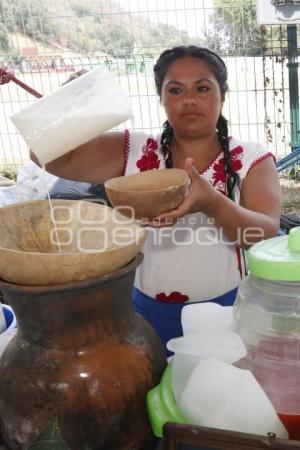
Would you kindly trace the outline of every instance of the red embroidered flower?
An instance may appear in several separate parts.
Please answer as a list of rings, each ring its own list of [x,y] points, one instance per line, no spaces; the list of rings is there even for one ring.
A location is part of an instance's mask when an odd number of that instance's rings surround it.
[[[230,156],[231,166],[233,170],[233,171],[237,172],[238,171],[242,168],[242,163],[241,161],[243,150],[241,146],[239,146],[237,147],[231,151],[230,152]]]
[[[181,293],[177,291],[173,291],[168,295],[165,293],[161,293],[156,295],[156,299],[167,303],[183,303],[189,300],[189,298],[187,295],[181,294]]]
[[[226,175],[224,170],[224,166],[223,162],[224,160],[222,157],[218,162],[213,165],[214,174],[212,175],[213,185],[216,186],[216,184],[221,183],[225,184],[226,182]]]
[[[146,144],[146,146],[143,146],[143,153],[147,152],[148,151],[153,151],[157,150],[158,146],[157,142],[156,140],[152,138],[148,138]]]
[[[213,166],[214,172],[212,176],[213,184],[215,187],[218,183],[218,190],[225,191],[224,187],[226,183],[226,175],[224,169],[224,158],[220,158]],[[241,157],[242,157],[243,150],[241,146],[239,146],[230,151],[230,156],[231,166],[234,172],[238,172],[242,167]]]
[[[147,144],[143,146],[142,153],[143,153],[142,157],[138,160],[136,164],[140,171],[145,171],[154,169],[158,169],[160,165],[160,161],[156,152],[158,145],[156,141],[152,138],[148,138],[146,143]]]

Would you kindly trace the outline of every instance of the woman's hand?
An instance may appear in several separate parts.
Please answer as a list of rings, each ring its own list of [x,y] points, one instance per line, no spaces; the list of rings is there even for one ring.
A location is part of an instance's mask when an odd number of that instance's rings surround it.
[[[63,83],[62,82],[62,86],[75,79],[76,79],[82,75],[88,72],[88,70],[84,69],[82,69],[74,73]]]
[[[247,249],[255,243],[276,235],[279,228],[280,208],[280,188],[277,171],[272,159],[268,158],[253,167],[243,181],[241,188],[241,203],[234,202],[217,190],[205,179],[200,175],[194,166],[191,157],[185,161],[185,169],[189,175],[191,182],[188,194],[178,208],[160,215],[146,224],[153,227],[164,227],[173,225],[178,219],[187,214],[200,211],[213,220],[214,225],[219,229],[228,240],[243,248]]]
[[[175,209],[161,214],[151,221],[143,222],[146,225],[154,227],[162,227],[174,225],[178,219],[188,214],[198,212],[212,207],[218,196],[218,192],[213,187],[205,178],[201,176],[195,166],[192,158],[187,158],[184,165],[184,168],[188,174],[190,179],[190,184],[188,193],[180,205]]]

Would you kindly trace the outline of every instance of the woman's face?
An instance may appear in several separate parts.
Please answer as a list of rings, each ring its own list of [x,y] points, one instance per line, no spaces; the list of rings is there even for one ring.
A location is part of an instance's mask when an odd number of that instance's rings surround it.
[[[189,136],[202,136],[210,134],[215,134],[217,121],[221,111],[223,101],[217,80],[210,68],[205,62],[197,58],[191,57],[186,57],[174,61],[169,68],[163,81],[162,90],[161,101],[165,109],[169,122],[176,133]]]

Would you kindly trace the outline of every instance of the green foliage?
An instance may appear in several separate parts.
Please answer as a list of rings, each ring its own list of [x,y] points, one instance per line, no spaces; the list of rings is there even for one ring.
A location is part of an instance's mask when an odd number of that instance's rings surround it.
[[[215,0],[215,14],[210,20],[213,30],[208,35],[207,40],[217,51],[224,50],[230,55],[257,55],[261,53],[261,30],[256,20],[256,4],[254,0]]]
[[[164,24],[153,25],[145,18],[126,15],[121,9],[117,1],[111,0],[58,0],[54,2],[38,0],[0,0],[0,50],[9,51],[9,43],[6,28],[13,33],[18,32],[38,41],[50,42],[54,45],[58,44],[77,52],[99,52],[114,57],[121,57],[130,56],[136,53],[142,53],[150,56],[157,55],[163,48],[190,42],[186,32],[178,31],[175,27]],[[65,26],[61,25],[66,22],[59,20],[57,8],[70,18]],[[122,14],[102,14],[102,10],[108,5],[111,11]]]
[[[17,31],[34,39],[64,46],[74,51],[83,53],[99,52],[113,57],[140,54],[151,57],[158,55],[164,48],[184,44],[206,45],[215,50],[228,55],[260,55],[267,50],[274,51],[274,46],[278,46],[278,55],[283,42],[278,27],[273,31],[259,26],[256,21],[256,0],[215,0],[214,16],[210,18],[210,25],[207,29],[205,41],[199,38],[191,38],[186,31],[180,31],[176,27],[165,24],[152,24],[146,17],[130,15],[121,10],[117,0],[56,0],[55,2],[38,0],[0,0],[0,51],[9,51],[9,37],[6,30],[13,32]],[[113,14],[102,14],[108,4]]]
[[[139,49],[139,53],[149,56],[157,55],[161,50],[166,48],[184,44],[191,43],[187,32],[178,30],[173,26],[168,25],[164,24],[160,24],[157,26],[151,26],[148,33],[142,34],[141,39],[141,48]]]
[[[73,50],[78,51],[85,53],[91,50],[91,41],[88,36],[85,35],[81,33],[82,34],[78,34],[70,35],[68,39],[68,47]]]
[[[84,4],[82,0],[73,0],[71,3],[71,7],[72,9],[78,17],[86,16],[91,15],[94,13],[93,9],[90,5],[86,4]]]
[[[18,31],[27,35],[28,36],[37,40],[46,40],[49,38],[53,38],[59,35],[59,27],[58,23],[50,18],[50,12],[45,4],[39,0],[16,0],[12,1],[8,0],[2,0],[1,11],[2,9],[2,22],[4,16],[8,30],[12,32]]]
[[[115,56],[125,56],[133,54],[134,42],[134,37],[128,32],[126,28],[118,25],[112,24],[104,24],[103,26],[99,27],[98,32],[95,33],[95,37],[102,43],[102,50],[106,52],[108,55]]]
[[[220,53],[226,52],[227,55],[240,56],[281,55],[286,51],[282,48],[287,46],[286,27],[265,27],[258,25],[256,14],[256,2],[253,0],[215,0],[215,14],[210,18],[211,30],[208,34],[206,40],[206,44]]]

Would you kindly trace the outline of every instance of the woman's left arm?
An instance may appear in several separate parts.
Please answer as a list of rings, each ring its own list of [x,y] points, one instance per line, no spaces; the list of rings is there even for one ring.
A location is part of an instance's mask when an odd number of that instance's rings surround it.
[[[198,173],[191,158],[186,159],[185,168],[190,177],[191,183],[188,195],[177,209],[160,215],[160,226],[165,226],[188,213],[201,211],[209,217],[213,219],[215,224],[229,240],[244,248],[248,248],[256,242],[277,235],[280,226],[281,194],[277,171],[274,162],[271,157],[256,164],[248,173],[242,182],[241,188],[240,205],[234,202],[218,191],[205,179]]]

